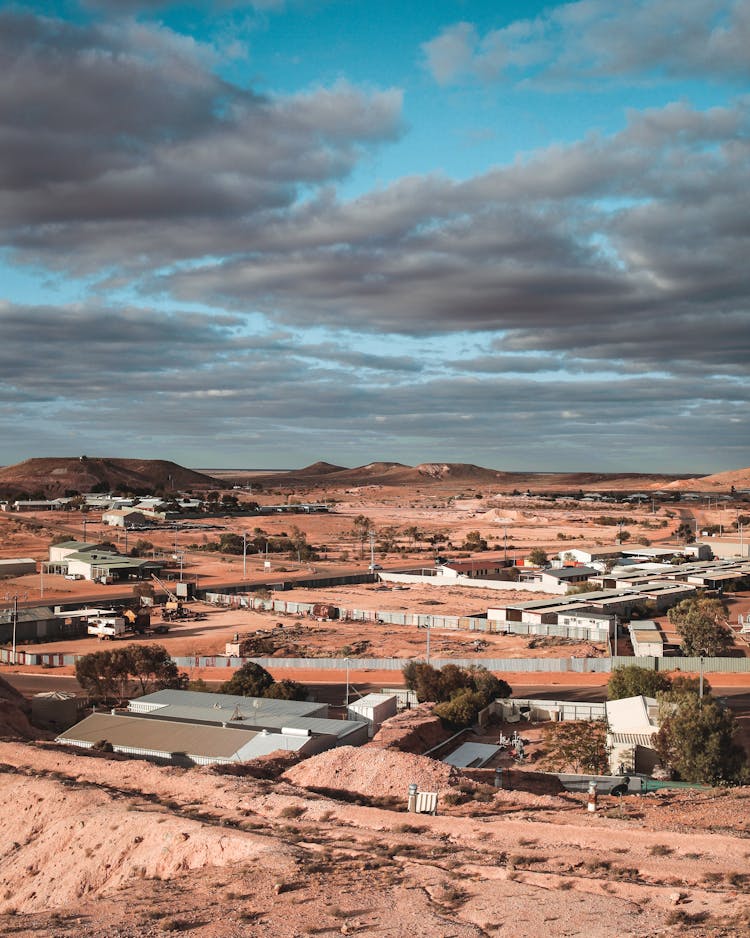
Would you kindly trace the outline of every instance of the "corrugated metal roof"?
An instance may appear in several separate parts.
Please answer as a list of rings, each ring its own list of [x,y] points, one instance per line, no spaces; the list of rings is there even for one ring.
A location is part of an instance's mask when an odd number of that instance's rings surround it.
[[[441,760],[446,764],[462,768],[472,767],[475,768],[480,768],[488,762],[500,751],[500,747],[492,745],[475,743],[464,743],[448,756]]]
[[[246,697],[239,695],[165,689],[134,699],[131,704],[159,707],[170,706],[208,711],[215,717],[217,711],[224,711],[224,715],[217,718],[219,722],[227,720],[227,710],[231,715],[237,707],[242,712],[254,716],[260,714],[281,714],[305,716],[318,714],[321,710],[327,713],[327,706],[318,702],[306,701],[293,701],[270,698]]]
[[[181,753],[227,759],[237,757],[238,752],[257,735],[255,731],[175,722],[150,720],[121,714],[94,713],[75,726],[58,736],[57,740],[61,742],[95,743],[105,738],[114,747],[122,747],[167,753]]]
[[[639,745],[653,750],[655,744],[655,740],[656,732],[652,733],[610,733],[612,744]]]

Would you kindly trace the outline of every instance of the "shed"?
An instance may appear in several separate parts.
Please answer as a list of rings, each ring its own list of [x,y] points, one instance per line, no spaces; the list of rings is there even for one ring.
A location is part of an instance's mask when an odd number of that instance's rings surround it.
[[[17,558],[13,559],[0,559],[0,578],[20,576],[27,574],[32,574],[37,572],[37,565],[35,560],[31,558]]]
[[[365,721],[369,724],[368,731],[370,737],[374,736],[384,720],[396,715],[398,704],[398,698],[395,694],[371,693],[349,704],[347,708],[347,720]]]
[[[79,720],[81,711],[85,706],[85,699],[63,691],[40,692],[31,698],[32,723],[43,728],[60,729],[65,729],[73,725]]]

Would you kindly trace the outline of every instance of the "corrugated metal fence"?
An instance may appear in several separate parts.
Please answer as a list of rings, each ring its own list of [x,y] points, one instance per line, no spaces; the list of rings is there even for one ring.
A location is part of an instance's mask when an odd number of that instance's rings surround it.
[[[615,668],[630,665],[666,672],[678,670],[696,673],[700,670],[700,659],[687,657],[641,658],[619,656],[611,658],[470,658],[430,659],[434,667],[453,664],[463,667],[482,666],[497,672],[533,673],[537,672],[556,673],[608,673]],[[399,671],[412,658],[250,658],[217,656],[173,657],[179,668],[225,668],[232,671],[251,661],[267,668],[282,668],[316,670],[345,670],[348,662],[349,669]],[[81,655],[57,653],[49,654],[34,653],[19,649],[16,653],[16,664],[49,667],[73,666]],[[750,658],[703,658],[704,673],[750,673]],[[13,663],[12,650],[0,647],[0,663]]]
[[[608,635],[607,629],[589,629],[582,627],[514,622],[501,622],[484,618],[435,615],[383,610],[362,610],[337,607],[340,619],[439,629],[505,633],[525,635],[552,636],[597,642],[606,642]],[[313,603],[294,602],[277,599],[263,599],[247,594],[205,593],[206,601],[217,605],[294,615],[307,615],[312,613]]]

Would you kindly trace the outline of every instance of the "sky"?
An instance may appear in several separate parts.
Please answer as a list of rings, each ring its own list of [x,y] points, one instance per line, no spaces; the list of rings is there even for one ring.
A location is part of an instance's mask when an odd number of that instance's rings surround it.
[[[0,464],[50,454],[166,458],[197,468],[296,468],[320,459],[350,467],[375,461],[470,462],[502,470],[714,472],[750,465],[750,0],[582,0],[570,3],[379,0],[215,0],[47,0],[0,7]]]

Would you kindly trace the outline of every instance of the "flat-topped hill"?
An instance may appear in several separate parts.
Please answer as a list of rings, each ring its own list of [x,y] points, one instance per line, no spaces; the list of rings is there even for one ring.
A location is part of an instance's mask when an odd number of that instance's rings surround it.
[[[126,490],[145,495],[156,490],[177,491],[185,489],[216,487],[217,481],[211,477],[166,460],[104,458],[80,456],[76,457],[54,457],[34,458],[0,469],[0,490],[8,494],[37,495],[48,497],[62,496],[67,492],[81,492]]]

